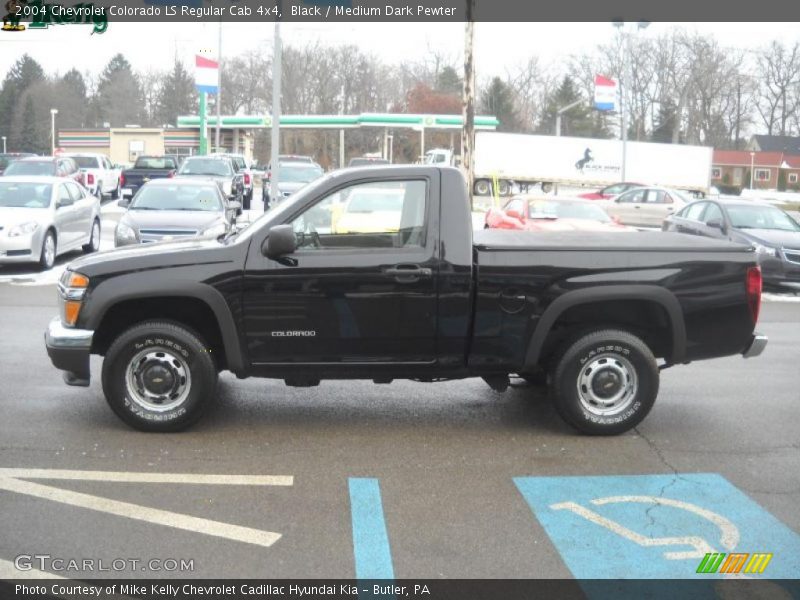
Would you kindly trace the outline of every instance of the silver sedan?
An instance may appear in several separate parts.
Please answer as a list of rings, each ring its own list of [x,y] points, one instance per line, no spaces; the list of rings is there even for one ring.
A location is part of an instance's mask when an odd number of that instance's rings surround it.
[[[51,269],[58,255],[78,249],[88,253],[98,250],[100,243],[100,200],[70,178],[38,176],[11,176],[0,178],[0,264],[37,263],[43,269]]]

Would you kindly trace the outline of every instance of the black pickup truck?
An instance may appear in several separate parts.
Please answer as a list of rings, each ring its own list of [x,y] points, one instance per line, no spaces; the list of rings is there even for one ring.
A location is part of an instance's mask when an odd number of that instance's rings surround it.
[[[111,407],[128,425],[148,431],[175,431],[194,423],[214,400],[218,372],[228,370],[241,378],[253,376],[283,379],[288,386],[315,386],[323,379],[367,379],[383,384],[401,378],[429,382],[480,376],[496,391],[506,390],[511,374],[549,384],[557,412],[578,430],[592,434],[616,434],[633,428],[648,414],[657,396],[660,369],[697,360],[739,354],[757,356],[766,345],[766,337],[754,333],[760,305],[761,276],[752,247],[659,231],[618,234],[539,233],[487,230],[474,235],[466,186],[460,171],[446,166],[386,167],[341,170],[323,177],[238,232],[210,240],[170,242],[91,255],[72,262],[59,283],[60,311],[45,333],[48,355],[70,385],[90,385],[89,354],[103,355],[102,388]]]
[[[122,198],[127,199],[126,203],[133,197],[141,186],[148,181],[155,179],[166,178],[174,176],[179,166],[176,158],[172,156],[139,156],[134,164],[133,168],[125,170],[121,173],[120,180]]]

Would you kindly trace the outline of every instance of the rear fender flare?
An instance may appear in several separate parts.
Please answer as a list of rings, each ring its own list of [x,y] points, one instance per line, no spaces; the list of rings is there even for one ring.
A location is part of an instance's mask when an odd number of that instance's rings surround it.
[[[566,310],[575,306],[601,301],[614,300],[641,300],[656,303],[665,310],[669,320],[672,336],[672,354],[669,358],[669,363],[680,363],[684,358],[686,350],[686,331],[682,308],[676,296],[666,288],[644,285],[610,285],[576,290],[568,292],[557,298],[549,305],[538,321],[528,346],[524,363],[527,368],[534,368],[538,363],[543,346],[555,322]]]

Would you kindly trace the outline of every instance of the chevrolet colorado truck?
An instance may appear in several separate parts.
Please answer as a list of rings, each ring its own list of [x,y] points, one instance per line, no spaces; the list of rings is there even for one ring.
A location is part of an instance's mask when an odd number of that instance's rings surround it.
[[[761,276],[753,248],[711,239],[652,231],[623,234],[486,230],[473,234],[468,193],[462,174],[454,168],[431,166],[384,166],[337,171],[317,180],[240,231],[209,240],[174,241],[95,254],[72,262],[59,282],[60,313],[44,333],[48,354],[69,385],[90,385],[90,354],[104,355],[101,378],[104,395],[114,412],[129,425],[146,431],[175,431],[191,425],[214,400],[218,374],[225,369],[240,377],[278,378],[291,386],[316,386],[324,379],[365,379],[384,384],[398,378],[429,382],[480,376],[494,390],[505,391],[511,374],[547,384],[557,412],[576,429],[589,434],[619,434],[639,424],[655,404],[661,369],[698,360],[739,354],[749,357],[762,353],[768,339],[754,332],[760,307]],[[363,219],[357,230],[338,230],[335,221],[351,195]]]

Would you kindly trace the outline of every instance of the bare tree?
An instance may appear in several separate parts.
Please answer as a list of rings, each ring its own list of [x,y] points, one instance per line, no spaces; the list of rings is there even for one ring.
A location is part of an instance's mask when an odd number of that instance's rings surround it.
[[[769,135],[786,135],[790,133],[794,114],[797,110],[799,101],[798,88],[800,81],[800,41],[786,48],[782,42],[773,41],[772,43],[756,52],[756,60],[760,83],[758,90],[757,110]]]

